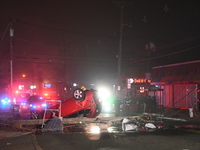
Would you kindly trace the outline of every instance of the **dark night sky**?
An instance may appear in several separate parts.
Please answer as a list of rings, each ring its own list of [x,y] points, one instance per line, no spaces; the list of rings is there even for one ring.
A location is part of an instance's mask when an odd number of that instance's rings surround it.
[[[1,58],[4,58],[5,54],[9,49],[9,39],[8,32],[3,36],[10,19],[15,19],[12,26],[15,30],[14,43],[14,53],[16,57],[16,63],[32,62],[37,61],[32,58],[37,58],[40,64],[44,64],[52,66],[52,62],[62,65],[65,60],[67,67],[67,72],[70,72],[70,76],[77,79],[81,77],[88,77],[93,79],[107,77],[116,77],[117,67],[117,61],[116,56],[118,52],[119,38],[119,30],[120,14],[121,8],[111,0],[44,0],[36,0],[32,1],[24,0],[1,0],[0,5],[0,38],[1,36],[0,50]],[[133,5],[127,5],[124,9],[123,43],[122,56],[123,68],[130,59],[134,64],[139,65],[147,58],[147,50],[145,50],[145,45],[152,41],[156,45],[156,50],[151,53],[151,57],[156,59],[151,59],[151,65],[155,66],[194,60],[198,60],[200,35],[199,2],[194,0],[155,0],[151,1],[143,0],[126,0]]]

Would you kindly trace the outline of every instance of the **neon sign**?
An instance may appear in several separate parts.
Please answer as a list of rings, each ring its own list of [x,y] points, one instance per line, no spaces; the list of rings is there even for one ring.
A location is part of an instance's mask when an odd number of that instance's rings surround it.
[[[133,83],[150,83],[151,81],[152,80],[142,79],[135,79],[134,78]]]

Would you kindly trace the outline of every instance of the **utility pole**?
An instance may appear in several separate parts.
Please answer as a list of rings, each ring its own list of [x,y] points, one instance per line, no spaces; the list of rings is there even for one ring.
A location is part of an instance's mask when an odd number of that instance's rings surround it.
[[[120,23],[119,36],[119,44],[118,59],[118,65],[117,69],[118,67],[117,80],[117,95],[120,99],[121,97],[121,67],[122,53],[123,37],[123,15],[124,7],[133,3],[121,1],[113,1],[113,3],[114,3],[121,7],[120,19]]]
[[[14,29],[12,27],[12,20],[10,23],[10,90],[11,94],[10,92],[11,96],[10,94],[11,98],[12,101],[13,96],[12,98],[12,94],[13,90],[12,92],[13,88],[13,43]]]

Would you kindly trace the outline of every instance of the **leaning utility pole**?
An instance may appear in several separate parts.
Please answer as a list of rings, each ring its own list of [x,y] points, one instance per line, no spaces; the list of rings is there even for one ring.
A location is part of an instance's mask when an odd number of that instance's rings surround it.
[[[120,99],[121,97],[121,86],[120,88],[121,84],[121,64],[122,50],[123,34],[123,11],[125,6],[132,4],[133,3],[121,1],[113,1],[113,3],[114,3],[121,7],[120,22],[119,37],[119,44],[118,59],[118,65],[117,69],[118,67],[117,80],[117,95]]]

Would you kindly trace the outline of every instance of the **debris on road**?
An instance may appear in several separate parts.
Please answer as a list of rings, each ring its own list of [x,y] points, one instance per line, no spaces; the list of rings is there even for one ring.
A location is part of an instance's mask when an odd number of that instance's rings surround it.
[[[52,117],[54,118],[46,122],[45,127],[44,125],[44,129],[42,125],[42,130],[43,132],[52,131],[53,132],[54,131],[55,132],[64,130],[63,129],[63,124],[61,118],[54,116],[56,117]]]
[[[143,114],[138,116],[116,117],[110,117],[88,118],[63,118],[55,117],[51,119],[39,120],[40,119],[34,120],[8,120],[4,121],[0,120],[0,125],[1,129],[6,128],[7,131],[33,132],[39,133],[61,131],[65,133],[76,132],[87,132],[89,131],[91,126],[99,126],[98,130],[101,132],[118,133],[128,133],[141,132],[141,131],[145,132],[149,132],[156,131],[162,129],[164,130],[169,129],[176,128],[185,129],[189,129],[193,128],[187,121],[187,120],[180,118],[175,118],[165,117],[164,115],[160,114],[149,113],[145,113]],[[195,128],[199,128],[200,130],[200,126],[196,127],[195,125]],[[44,122],[45,121],[44,127],[42,123]]]

